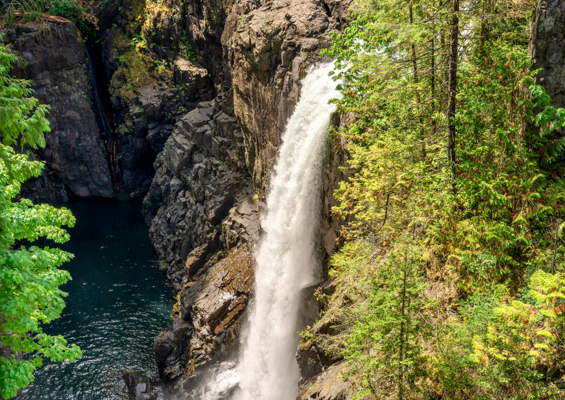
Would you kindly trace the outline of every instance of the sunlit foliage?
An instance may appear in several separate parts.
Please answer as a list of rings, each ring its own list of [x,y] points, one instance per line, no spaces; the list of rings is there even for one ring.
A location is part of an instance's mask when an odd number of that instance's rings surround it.
[[[335,36],[329,54],[336,57],[342,98],[335,101],[346,121],[337,131],[348,152],[348,177],[335,193],[340,205],[332,211],[344,224],[339,240],[346,245],[334,256],[332,273],[338,284],[334,314],[338,315],[332,350],[339,347],[348,364],[342,378],[349,380],[357,399],[417,399],[432,398],[515,399],[560,398],[555,383],[565,374],[561,300],[565,293],[561,274],[565,273],[565,244],[560,233],[565,195],[558,156],[563,152],[565,140],[554,132],[564,126],[565,110],[552,108],[543,87],[536,86],[527,51],[530,27],[535,7],[534,1],[487,0],[435,1],[371,0],[355,2],[353,19],[344,33]],[[447,149],[450,83],[452,72],[456,75],[455,115],[449,121],[455,129],[454,160],[449,159]],[[456,22],[459,42],[456,64],[450,63],[450,35]],[[460,12],[453,13],[457,2]]]
[[[43,333],[41,325],[50,322],[59,317],[65,304],[63,299],[66,294],[58,288],[70,279],[69,272],[57,268],[72,258],[71,254],[55,248],[22,245],[43,238],[59,243],[65,243],[70,237],[63,227],[74,225],[75,220],[70,211],[64,208],[58,209],[44,204],[34,205],[27,199],[14,200],[19,194],[22,182],[41,173],[44,163],[30,160],[20,150],[30,147],[45,146],[44,132],[49,130],[49,123],[46,118],[47,108],[31,96],[30,82],[10,77],[9,72],[12,64],[18,60],[5,45],[0,44],[0,134],[2,141],[0,145],[0,345],[7,349],[8,357],[0,357],[0,394],[6,399],[15,396],[18,390],[33,381],[33,372],[41,365],[44,358],[54,361],[74,360],[81,356],[80,349],[74,345],[69,348],[63,336],[51,336]],[[24,359],[17,359],[16,353],[25,355]]]

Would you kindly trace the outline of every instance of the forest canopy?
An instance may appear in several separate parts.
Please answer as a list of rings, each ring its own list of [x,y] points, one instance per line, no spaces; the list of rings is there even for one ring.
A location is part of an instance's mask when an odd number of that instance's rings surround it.
[[[344,123],[333,133],[337,151],[347,151],[348,164],[344,171],[348,177],[334,194],[340,203],[332,212],[344,223],[339,240],[342,249],[333,256],[331,274],[338,284],[323,318],[302,336],[307,340],[317,340],[327,353],[347,361],[342,376],[354,390],[356,399],[560,399],[565,371],[565,240],[563,207],[565,195],[559,155],[563,154],[565,110],[553,108],[543,87],[537,85],[527,50],[536,3],[532,0],[356,0],[351,22],[342,34],[335,35],[327,54],[337,57],[335,74],[343,97],[335,102]],[[320,326],[330,320],[330,330]]]

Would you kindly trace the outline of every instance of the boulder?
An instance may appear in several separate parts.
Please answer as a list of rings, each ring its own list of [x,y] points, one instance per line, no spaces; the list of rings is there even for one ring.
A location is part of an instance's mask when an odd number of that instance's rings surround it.
[[[345,364],[342,363],[338,363],[331,366],[311,380],[305,384],[297,396],[296,400],[345,400],[351,398],[351,392],[349,386],[339,378]]]
[[[160,400],[163,398],[162,393],[154,384],[154,382],[147,376],[139,372],[123,370],[123,379],[124,379],[128,396],[128,400]]]

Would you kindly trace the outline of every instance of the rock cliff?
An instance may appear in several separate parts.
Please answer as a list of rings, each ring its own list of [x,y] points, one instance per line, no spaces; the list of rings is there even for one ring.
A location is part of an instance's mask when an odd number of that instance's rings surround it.
[[[41,178],[32,183],[32,187],[28,192],[34,194],[37,199],[58,199],[66,197],[66,189],[59,183],[62,182],[74,195],[110,197],[114,195],[103,137],[99,129],[96,111],[93,106],[93,96],[84,45],[79,33],[70,22],[60,25],[17,25],[6,30],[4,41],[12,45],[13,52],[26,62],[16,66],[13,72],[17,77],[31,80],[35,95],[41,103],[51,106],[48,116],[52,132],[46,133],[46,148],[38,150],[38,157],[47,161],[47,168]],[[54,173],[57,177],[49,177],[49,173]]]
[[[223,111],[221,97],[212,101],[199,103],[196,109],[186,114],[176,125],[155,163],[156,174],[143,204],[145,217],[150,226],[150,237],[162,261],[161,266],[166,272],[176,292],[181,289],[187,278],[185,264],[188,256],[196,259],[190,273],[195,274],[205,258],[221,249],[220,240],[221,222],[227,215],[237,196],[252,190],[247,182],[243,161],[243,139],[235,118],[228,115]]]
[[[230,68],[234,94],[234,111],[239,121],[245,138],[246,156],[246,163],[252,175],[256,190],[264,192],[267,186],[269,173],[276,156],[282,133],[298,99],[300,91],[300,81],[305,75],[309,67],[320,60],[318,53],[320,49],[329,46],[328,33],[339,31],[346,10],[351,1],[333,2],[332,9],[324,2],[313,0],[300,1],[290,0],[274,0],[261,5],[252,2],[240,1],[235,4],[227,20],[222,39]],[[294,22],[285,33],[280,26],[286,13],[290,13]]]
[[[538,84],[541,84],[552,98],[552,105],[556,107],[565,107],[565,66],[564,62],[565,56],[565,3],[558,0],[542,0],[538,2],[536,17],[532,27],[530,45],[530,55],[532,59],[533,69],[541,69],[536,79]]]
[[[115,127],[117,183],[122,192],[134,195],[144,194],[148,189],[154,174],[153,163],[157,154],[163,150],[163,145],[172,132],[175,124],[187,110],[193,109],[199,101],[211,100],[212,96],[210,79],[206,70],[199,65],[181,57],[174,57],[166,62],[158,59],[151,47],[144,42],[133,43],[130,38],[131,25],[124,21],[125,28],[112,28],[102,34],[103,57],[108,76],[110,100],[115,111],[113,121]],[[135,14],[130,17],[136,19]]]

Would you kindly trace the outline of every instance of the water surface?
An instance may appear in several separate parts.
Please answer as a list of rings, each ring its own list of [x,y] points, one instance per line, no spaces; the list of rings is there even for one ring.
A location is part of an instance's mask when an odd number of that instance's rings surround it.
[[[140,371],[152,377],[156,377],[157,372],[152,349],[153,338],[169,325],[172,302],[164,277],[158,271],[156,254],[148,238],[148,230],[141,215],[140,206],[132,203],[101,199],[80,199],[65,205],[71,209],[77,220],[75,228],[70,229],[71,241],[59,247],[74,254],[76,258],[62,267],[71,273],[73,280],[61,288],[69,294],[61,318],[44,327],[45,332],[54,335],[62,335],[71,343],[79,345],[84,356],[75,363],[47,363],[35,373],[35,382],[26,389],[20,398],[27,400],[112,400],[117,398],[122,386],[122,371],[126,369]]]

